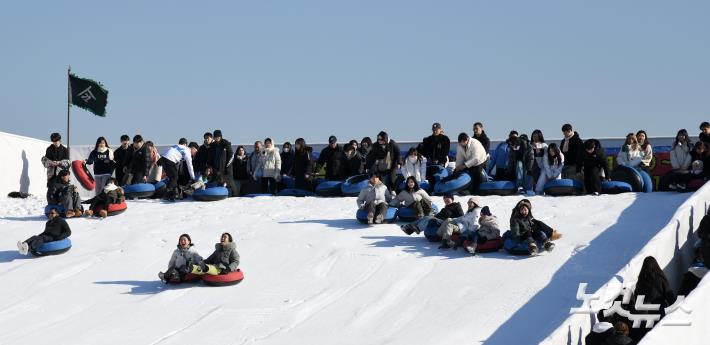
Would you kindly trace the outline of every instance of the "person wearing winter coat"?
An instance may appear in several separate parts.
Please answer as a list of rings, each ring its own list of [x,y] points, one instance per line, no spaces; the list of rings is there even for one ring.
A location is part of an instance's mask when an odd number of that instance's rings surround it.
[[[696,233],[700,242],[699,245],[699,255],[705,263],[710,263],[710,245],[710,215],[705,214],[701,220]]]
[[[699,141],[703,141],[707,146],[710,146],[710,123],[708,122],[702,122],[699,127],[700,131],[699,136]]]
[[[363,159],[366,159],[371,150],[372,146],[372,141],[370,137],[363,137],[360,143],[358,150]]]
[[[408,151],[407,155],[405,159],[402,167],[401,172],[404,178],[414,177],[417,183],[419,183],[426,179],[426,175],[428,162],[427,158],[419,154],[417,148],[411,147]]]
[[[415,232],[418,234],[429,226],[429,225],[434,226],[438,229],[443,222],[445,220],[449,218],[455,218],[463,216],[464,214],[463,210],[459,202],[454,202],[454,195],[451,193],[446,193],[443,198],[445,205],[435,216],[425,216],[414,222],[400,226],[401,228],[408,236]]]
[[[165,171],[168,178],[166,196],[167,200],[174,201],[178,193],[177,189],[178,185],[178,166],[182,161],[186,165],[191,182],[192,181],[196,180],[196,175],[193,169],[192,156],[195,155],[198,149],[194,147],[187,147],[188,142],[186,138],[180,138],[178,144],[170,147],[161,157],[158,162],[158,163]]]
[[[638,141],[636,136],[632,133],[627,133],[625,144],[621,148],[617,156],[617,164],[620,165],[632,168],[637,168],[642,162],[642,155]]]
[[[585,345],[607,345],[609,344],[605,341],[609,338],[615,336],[615,330],[613,325],[609,322],[605,321],[601,321],[594,324],[590,333],[585,336]]]
[[[208,160],[207,165],[211,166],[216,174],[221,175],[227,185],[227,189],[229,190],[229,196],[231,197],[235,196],[234,192],[236,188],[234,184],[232,168],[233,152],[231,145],[231,142],[223,138],[221,130],[218,129],[213,132],[213,141],[208,152]]]
[[[509,138],[508,143],[508,151],[507,167],[505,171],[506,180],[516,181],[516,185],[519,192],[523,192],[532,188],[529,182],[529,178],[534,162],[534,156],[526,135],[520,135],[522,136]]]
[[[71,161],[69,159],[69,152],[67,148],[61,144],[61,135],[58,133],[52,133],[50,137],[52,144],[47,147],[45,154],[41,159],[42,165],[46,168],[47,178],[47,188],[51,185],[62,170],[68,170],[71,165]]]
[[[681,192],[685,192],[687,189],[687,184],[693,180],[698,180],[707,181],[710,176],[710,152],[706,143],[702,141],[698,141],[691,152],[691,164],[689,172],[686,174],[677,174],[673,180],[669,181],[676,184],[676,189]]]
[[[651,172],[650,170],[653,158],[653,151],[651,142],[648,138],[647,133],[643,130],[639,130],[636,134],[640,152],[641,162],[638,167],[643,170],[650,174]]]
[[[249,169],[249,158],[244,147],[240,145],[237,147],[233,161],[233,178],[235,182],[235,188],[234,192],[235,196],[240,196],[244,194],[245,187],[250,180]]]
[[[109,147],[105,138],[103,137],[99,137],[96,142],[94,150],[91,151],[85,163],[88,165],[93,165],[95,185],[95,195],[99,195],[110,177],[112,176],[115,164],[114,157],[114,152]]]
[[[586,193],[591,194],[599,195],[602,191],[601,183],[603,178],[610,179],[607,161],[602,148],[598,146],[599,142],[594,139],[589,139],[584,144],[584,149],[576,167],[578,175],[583,175],[583,179]],[[564,177],[564,167],[563,169],[563,179]],[[564,156],[566,161],[567,157],[568,156]]]
[[[272,140],[269,138],[264,139],[264,149],[262,150],[261,169],[262,173],[261,188],[262,193],[275,194],[278,192],[277,184],[281,179],[281,157],[278,148],[274,147]]]
[[[329,145],[321,151],[317,161],[316,172],[320,172],[321,168],[325,167],[325,178],[329,181],[339,181],[344,179],[344,153],[342,147],[337,143],[337,139],[335,136],[331,135],[328,140]]]
[[[292,146],[290,142],[286,142],[282,145],[282,149],[280,153],[281,163],[281,176],[293,176],[293,167],[294,153],[292,149]]]
[[[177,247],[173,252],[169,262],[168,267],[165,272],[159,272],[158,276],[162,282],[166,284],[171,283],[179,283],[184,281],[186,275],[191,272],[193,265],[202,262],[203,259],[194,248],[191,238],[188,234],[183,234],[179,236]]]
[[[536,194],[543,194],[545,184],[550,181],[556,179],[560,179],[563,167],[564,167],[564,156],[555,143],[551,143],[545,150],[542,162],[540,174],[536,186]]]
[[[492,214],[488,206],[484,206],[481,210],[478,221],[479,227],[474,231],[465,231],[460,238],[463,243],[464,248],[470,255],[475,255],[477,246],[485,243],[489,240],[493,240],[500,237],[500,227],[498,224],[497,217]]]
[[[17,244],[18,250],[21,255],[26,255],[31,251],[35,251],[43,244],[49,242],[58,241],[66,238],[71,235],[71,229],[65,220],[60,217],[57,208],[52,207],[48,213],[49,220],[46,222],[44,231],[40,235],[35,235],[22,242],[18,241]]]
[[[459,244],[451,239],[452,235],[457,234],[462,234],[467,231],[472,233],[478,230],[479,225],[478,221],[480,216],[481,208],[481,199],[477,196],[473,196],[468,201],[468,210],[463,216],[455,218],[450,218],[445,220],[436,233],[442,238],[442,243],[439,247],[439,249],[445,249],[452,248],[455,250]]]
[[[357,142],[353,140],[349,144],[344,147],[343,166],[344,176],[346,179],[353,176],[360,175],[363,173],[363,163],[364,161],[361,155],[357,149]]]
[[[194,171],[198,172],[202,172],[206,167],[212,160],[211,158],[212,152],[211,148],[213,141],[213,136],[211,132],[206,132],[203,136],[203,144],[199,147],[196,155],[193,161],[193,165]]]
[[[48,205],[60,205],[64,207],[66,218],[79,217],[84,213],[82,211],[81,198],[74,185],[70,183],[70,174],[68,170],[63,170],[59,173],[57,181],[56,179],[48,189],[47,196]]]
[[[662,177],[659,184],[659,191],[677,190],[677,186],[676,181],[679,175],[689,174],[692,162],[691,153],[694,147],[688,136],[687,130],[681,128],[677,133],[677,134],[673,144],[671,147],[670,156],[671,170]]]
[[[364,209],[367,213],[367,224],[381,224],[388,209],[388,205],[391,201],[392,197],[386,185],[381,180],[380,174],[376,172],[370,174],[369,182],[367,187],[360,191],[357,200],[358,209]]]
[[[150,169],[147,181],[149,183],[154,184],[162,180],[163,170],[162,166],[157,162],[160,160],[161,156],[157,149],[152,141],[148,141],[144,144],[147,148],[150,155],[151,166]]]
[[[220,238],[220,243],[215,244],[215,251],[208,257],[193,267],[192,273],[200,275],[201,274],[217,275],[222,274],[226,274],[232,272],[237,271],[240,261],[240,257],[237,251],[236,246],[230,233],[224,232]]]
[[[128,165],[128,172],[129,174],[126,183],[128,184],[147,183],[152,164],[152,159],[151,154],[141,135],[135,135],[133,139],[132,151]]]
[[[548,145],[545,141],[543,134],[540,129],[536,129],[531,133],[530,144],[534,161],[530,170],[532,178],[532,181],[537,181],[539,178],[544,167],[544,159]]]
[[[576,173],[580,170],[577,167],[579,158],[582,154],[584,144],[578,133],[574,130],[570,124],[566,124],[562,126],[563,140],[562,138],[560,145],[560,150],[565,158],[564,166],[562,174],[562,178],[577,179]]]
[[[473,138],[474,138],[480,142],[484,148],[487,154],[490,153],[490,140],[486,134],[484,130],[483,125],[481,122],[476,122],[473,126]]]
[[[648,256],[644,259],[634,290],[634,302],[640,296],[644,296],[644,304],[655,304],[661,307],[657,310],[641,311],[637,309],[636,313],[653,314],[660,314],[662,319],[665,315],[664,309],[674,304],[677,297],[663,271],[656,260],[653,256]],[[651,330],[648,328],[642,328],[637,336],[639,340],[646,333]]]
[[[130,139],[128,135],[124,134],[120,138],[121,145],[113,153],[115,165],[115,176],[117,180],[119,185],[125,185],[124,178],[126,174],[125,168],[128,160],[128,156],[131,152],[130,147]]]
[[[426,215],[430,215],[432,211],[432,200],[425,190],[421,189],[417,180],[412,175],[406,178],[405,187],[392,201],[392,206],[398,207],[402,206],[411,208],[415,210],[417,219]]]
[[[311,180],[313,169],[313,163],[311,158],[312,152],[312,148],[308,146],[303,138],[297,138],[294,144],[295,145],[294,168],[293,167],[295,188],[299,189],[308,190],[312,190]]]
[[[538,254],[538,249],[536,241],[542,242],[545,250],[549,252],[554,249],[554,243],[551,242],[562,236],[549,226],[543,222],[534,218],[532,214],[532,205],[528,199],[523,199],[517,203],[516,207],[513,209],[510,220],[510,228],[513,240],[520,243],[527,242],[531,255]]]
[[[377,142],[373,144],[372,149],[368,155],[366,165],[368,173],[377,172],[382,176],[382,180],[389,189],[392,190],[396,189],[397,171],[400,167],[401,163],[399,146],[395,141],[391,139],[385,131],[381,131],[377,136]]]
[[[456,155],[455,173],[466,172],[470,175],[472,181],[469,188],[472,194],[476,194],[480,185],[483,181],[481,176],[487,160],[487,155],[485,150],[481,143],[474,138],[470,138],[467,134],[462,132],[458,137],[458,143]]]
[[[111,177],[103,188],[100,194],[91,199],[90,207],[85,213],[86,216],[93,216],[97,207],[101,204],[102,208],[99,212],[98,216],[105,219],[108,215],[108,209],[110,204],[119,204],[125,201],[124,193],[122,188],[116,185],[117,181],[115,178]]]
[[[420,154],[424,157],[433,165],[439,165],[445,167],[448,163],[449,159],[448,157],[450,149],[450,141],[449,137],[445,135],[439,122],[432,124],[432,135],[424,138],[421,145]],[[421,177],[416,180],[421,181]],[[425,175],[421,176],[425,178]]]

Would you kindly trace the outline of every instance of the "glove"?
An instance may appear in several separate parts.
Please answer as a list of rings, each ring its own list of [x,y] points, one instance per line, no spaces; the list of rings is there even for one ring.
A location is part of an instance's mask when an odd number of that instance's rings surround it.
[[[220,270],[221,271],[228,271],[228,269],[224,264],[220,263],[218,266],[218,267]]]

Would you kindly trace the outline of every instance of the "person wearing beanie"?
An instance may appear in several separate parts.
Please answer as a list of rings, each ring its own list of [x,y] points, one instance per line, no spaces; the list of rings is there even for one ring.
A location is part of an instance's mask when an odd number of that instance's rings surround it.
[[[399,147],[395,141],[391,139],[385,131],[381,131],[377,136],[377,141],[373,145],[371,150],[366,159],[366,166],[367,172],[377,172],[382,176],[382,180],[387,187],[391,190],[396,189],[397,171],[400,167],[401,163]]]
[[[344,170],[345,156],[343,148],[337,143],[337,138],[333,135],[331,135],[328,140],[328,146],[321,151],[316,165],[316,172],[318,172],[325,166],[325,178],[329,181],[339,181],[345,178]]]
[[[223,138],[221,130],[218,129],[213,132],[213,141],[209,148],[207,156],[207,165],[212,167],[214,173],[224,180],[229,191],[229,196],[231,197],[235,196],[236,187],[233,178],[233,168],[232,166],[234,153],[231,146],[231,142]]]
[[[482,177],[485,164],[487,160],[487,155],[485,150],[481,143],[476,138],[470,138],[467,134],[462,132],[458,137],[458,143],[456,157],[456,164],[455,173],[467,172],[471,178],[471,183],[469,189],[472,194],[477,194],[479,186],[483,181]]]
[[[500,227],[496,216],[492,214],[488,206],[485,206],[481,209],[478,221],[479,227],[474,231],[469,231],[462,233],[458,242],[462,242],[464,248],[469,254],[474,255],[476,254],[476,250],[478,246],[485,243],[489,240],[493,240],[500,237]]]
[[[59,205],[64,207],[66,217],[68,218],[81,216],[83,213],[83,208],[81,204],[82,200],[74,185],[70,183],[70,174],[68,170],[61,170],[57,178],[48,189],[47,194],[47,202],[51,205]]]
[[[192,273],[200,275],[204,274],[217,275],[237,271],[240,260],[240,257],[237,251],[236,246],[230,233],[226,232],[220,236],[220,242],[215,245],[215,251],[207,258],[197,264],[192,266]]]
[[[536,242],[542,242],[545,250],[551,252],[554,248],[554,243],[551,242],[561,237],[561,234],[554,230],[549,226],[543,222],[534,218],[532,214],[532,207],[531,202],[527,199],[523,199],[516,204],[512,212],[510,220],[510,226],[511,236],[513,240],[519,243],[527,243],[530,255],[534,255],[538,253],[538,248]]]
[[[69,152],[67,148],[61,144],[61,135],[58,133],[52,133],[50,137],[51,143],[47,148],[45,154],[41,159],[42,164],[46,168],[47,180],[47,187],[50,187],[58,175],[61,170],[68,170],[71,165],[71,161],[69,159]]]
[[[441,124],[437,122],[432,125],[432,135],[424,138],[420,146],[420,154],[427,159],[430,164],[445,167],[448,163],[449,159],[448,157],[450,149],[450,141],[449,137],[445,135]]]
[[[183,281],[188,273],[190,273],[193,265],[197,264],[203,260],[202,258],[195,249],[189,234],[181,234],[176,247],[169,261],[168,267],[165,273],[159,272],[158,276],[163,283],[179,283]]]

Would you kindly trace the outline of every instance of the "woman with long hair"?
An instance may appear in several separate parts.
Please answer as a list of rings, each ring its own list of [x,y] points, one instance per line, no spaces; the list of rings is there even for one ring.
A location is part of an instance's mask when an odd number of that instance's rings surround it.
[[[95,185],[95,195],[99,195],[102,191],[108,180],[111,176],[115,167],[115,164],[113,152],[108,145],[107,140],[102,136],[96,139],[95,148],[90,153],[88,157],[84,162],[88,165],[93,165]]]

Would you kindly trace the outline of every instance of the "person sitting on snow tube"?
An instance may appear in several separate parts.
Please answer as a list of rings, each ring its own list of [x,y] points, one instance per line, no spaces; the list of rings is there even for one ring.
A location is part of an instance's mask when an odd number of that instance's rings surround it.
[[[163,283],[179,283],[185,281],[187,276],[191,273],[192,265],[202,262],[204,260],[193,247],[194,246],[188,233],[179,236],[178,247],[174,250],[169,262],[168,267],[165,273],[159,272],[158,276]]]
[[[557,239],[562,236],[543,222],[533,218],[530,201],[526,198],[517,203],[511,214],[510,223],[511,234],[513,240],[519,243],[523,242],[527,242],[530,255],[538,254],[538,249],[536,241],[543,243],[544,249],[551,252],[554,248],[552,241]]]
[[[492,214],[488,206],[485,206],[481,209],[478,221],[479,227],[474,231],[468,231],[463,233],[461,237],[461,241],[464,245],[464,249],[471,255],[475,255],[477,247],[485,243],[490,240],[500,239],[500,228],[498,224],[497,217]]]
[[[392,197],[387,187],[381,180],[381,176],[379,172],[372,172],[369,181],[368,186],[361,191],[357,199],[357,205],[359,209],[363,209],[367,211],[367,224],[381,224],[387,211],[389,202],[391,201]]]
[[[209,188],[207,186],[214,187],[218,186],[225,187],[227,186],[225,181],[221,175],[215,174],[211,166],[207,166],[199,177],[196,182],[191,185],[194,190],[203,189]]]
[[[70,183],[70,174],[68,170],[63,170],[59,172],[59,179],[53,182],[48,189],[47,194],[47,200],[50,205],[60,205],[64,207],[66,218],[79,217],[83,214],[81,204],[82,200],[74,185]]]
[[[116,185],[117,180],[115,178],[111,177],[103,188],[101,193],[92,199],[89,209],[85,212],[86,216],[92,216],[96,209],[100,204],[102,207],[99,212],[99,216],[102,218],[108,217],[109,204],[119,204],[125,201],[124,193],[122,188]]]
[[[233,237],[230,233],[226,232],[220,236],[220,243],[215,244],[215,251],[207,258],[192,266],[192,274],[202,275],[206,274],[213,275],[226,274],[237,270],[239,264],[240,258],[239,254],[236,249],[236,245],[233,241]]]
[[[564,166],[564,156],[555,143],[551,143],[545,150],[545,152],[542,158],[542,164],[540,167],[540,174],[536,185],[535,192],[540,196],[544,191],[545,184],[550,181],[561,178],[562,170]]]
[[[44,231],[41,234],[33,236],[22,242],[18,241],[17,244],[20,255],[26,255],[31,251],[35,251],[44,243],[62,240],[70,236],[71,234],[71,229],[65,220],[60,217],[56,207],[52,207],[48,215],[49,219],[46,223]]]
[[[454,193],[448,193],[443,196],[445,207],[434,216],[425,216],[414,222],[400,226],[401,228],[408,236],[415,232],[418,234],[425,230],[430,223],[438,228],[445,219],[461,217],[464,213],[460,203],[454,201]]]
[[[455,218],[447,218],[439,228],[437,233],[442,239],[442,243],[439,247],[439,249],[446,249],[450,248],[457,249],[459,243],[451,239],[452,235],[457,234],[461,234],[467,231],[470,232],[475,232],[479,226],[478,220],[480,215],[481,207],[481,202],[479,196],[474,196],[468,199],[468,210],[463,216]]]
[[[406,180],[405,189],[400,192],[392,201],[392,206],[397,207],[401,205],[414,209],[418,219],[426,215],[430,215],[432,212],[432,201],[426,191],[420,188],[416,179],[414,176],[409,176]]]

